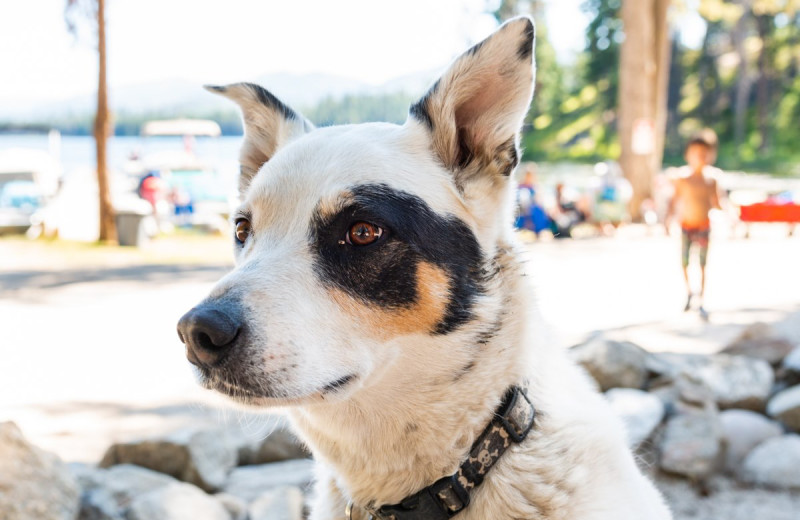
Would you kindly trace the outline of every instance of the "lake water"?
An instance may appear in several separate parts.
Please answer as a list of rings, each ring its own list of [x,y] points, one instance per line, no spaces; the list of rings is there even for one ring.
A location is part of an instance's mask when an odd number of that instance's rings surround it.
[[[182,137],[133,137],[111,137],[108,142],[108,163],[111,170],[121,170],[124,164],[135,151],[141,156],[162,151],[179,151],[184,149],[184,142]],[[216,138],[199,137],[194,140],[193,149],[196,155],[205,162],[220,169],[226,170],[237,167],[238,155],[242,140],[242,136],[225,136]],[[57,157],[62,162],[65,176],[79,169],[92,168],[95,162],[95,143],[93,137],[83,136],[62,136],[55,150]],[[50,140],[46,134],[20,135],[0,135],[0,151],[12,148],[29,148],[50,151]]]

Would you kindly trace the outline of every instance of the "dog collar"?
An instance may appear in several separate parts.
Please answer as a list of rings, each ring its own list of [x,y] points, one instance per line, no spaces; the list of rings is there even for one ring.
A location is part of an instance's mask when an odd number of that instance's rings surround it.
[[[533,427],[535,418],[535,410],[523,388],[514,385],[506,393],[500,406],[496,411],[491,421],[472,446],[467,458],[453,475],[446,476],[438,481],[395,504],[382,506],[377,508],[368,506],[362,507],[368,514],[370,520],[445,520],[453,517],[469,505],[471,491],[481,485],[487,473],[512,443],[521,443]],[[346,518],[352,520],[353,505],[352,501],[347,505]]]

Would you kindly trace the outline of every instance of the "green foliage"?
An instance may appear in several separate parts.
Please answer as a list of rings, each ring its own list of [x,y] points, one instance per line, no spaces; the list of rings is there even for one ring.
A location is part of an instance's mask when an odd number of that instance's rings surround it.
[[[664,160],[667,165],[682,164],[684,143],[693,132],[708,125],[720,135],[721,144],[718,163],[722,168],[757,170],[780,174],[798,170],[800,159],[800,86],[800,0],[755,0],[751,3],[728,0],[701,0],[697,7],[708,28],[700,49],[688,49],[676,40],[672,47],[668,93],[668,121]],[[547,161],[559,160],[590,161],[617,158],[619,153],[616,119],[619,78],[619,52],[624,36],[620,15],[621,0],[585,0],[581,7],[592,17],[586,31],[586,50],[573,67],[559,69],[558,103],[546,99],[544,89],[538,91],[532,112],[531,125],[524,134],[525,159]],[[741,143],[736,142],[737,110],[745,110],[739,119],[743,122]],[[737,87],[746,95],[743,109],[736,105]],[[739,57],[734,39],[741,36],[743,42],[739,49],[746,54]],[[746,76],[749,85],[739,85]]]
[[[790,172],[800,160],[800,150],[795,144],[800,136],[800,17],[800,0],[755,0],[751,3],[716,0],[700,0],[699,12],[707,24],[707,31],[701,49],[680,52],[680,66],[685,78],[677,101],[678,133],[683,139],[693,130],[702,126],[711,126],[719,133],[721,144],[718,164],[723,168],[760,170],[776,173]],[[665,160],[674,163],[681,161],[680,150],[668,148]],[[746,96],[741,107],[735,103],[738,93]],[[737,113],[741,126],[737,130]],[[737,38],[743,43],[737,47]]]
[[[616,112],[619,78],[619,50],[623,35],[619,12],[622,0],[585,0],[581,8],[593,18],[586,30],[586,46],[583,54],[573,67],[564,67],[555,62],[554,56],[547,73],[556,76],[556,81],[542,73],[543,60],[547,60],[551,47],[547,39],[541,40],[537,38],[537,56],[542,55],[537,68],[537,86],[552,81],[554,88],[551,96],[545,87],[538,89],[535,96],[531,128],[523,136],[524,159],[542,161],[568,161],[591,162],[617,157],[619,153],[616,131]],[[538,19],[538,33],[548,35],[543,19]]]

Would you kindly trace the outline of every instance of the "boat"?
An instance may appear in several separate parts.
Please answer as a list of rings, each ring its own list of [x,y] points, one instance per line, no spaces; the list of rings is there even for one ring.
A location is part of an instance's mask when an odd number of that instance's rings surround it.
[[[37,149],[13,148],[0,151],[0,233],[25,233],[31,226],[32,222],[31,218],[38,210],[46,205],[57,193],[63,172],[61,164],[47,151]]]
[[[202,228],[213,231],[220,231],[227,226],[227,219],[238,201],[235,176],[225,175],[194,154],[194,142],[197,137],[217,137],[222,134],[218,124],[212,120],[189,119],[147,121],[143,126],[141,133],[147,147],[147,138],[169,136],[183,136],[183,149],[162,150],[144,155],[126,166],[127,175],[137,177],[137,190],[140,196],[150,202],[161,222],[170,221],[174,225]],[[155,178],[159,182],[147,183]]]

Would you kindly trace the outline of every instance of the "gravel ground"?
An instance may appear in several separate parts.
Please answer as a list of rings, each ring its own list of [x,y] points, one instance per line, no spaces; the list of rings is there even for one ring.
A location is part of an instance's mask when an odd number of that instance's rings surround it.
[[[703,496],[686,480],[661,476],[655,482],[664,495],[672,510],[675,520],[797,520],[800,516],[800,492],[783,492],[760,489],[751,489],[742,487],[730,479],[718,478],[709,483],[709,495]]]
[[[223,422],[257,436],[272,423],[267,419],[243,415],[197,387],[174,329],[178,318],[205,295],[214,282],[231,267],[230,246],[227,237],[200,238],[191,236],[156,241],[145,251],[0,238],[0,350],[0,420],[15,420],[30,440],[70,461],[96,462],[110,443],[165,432],[189,424]],[[682,313],[684,295],[678,260],[678,239],[631,226],[612,238],[539,242],[529,246],[527,269],[534,282],[544,316],[568,346],[600,333],[616,339],[629,339],[652,351],[716,352],[754,321],[765,321],[800,345],[800,284],[796,261],[800,256],[800,237],[786,238],[782,230],[753,230],[752,239],[719,239],[711,245],[707,305],[712,319],[706,324],[695,313]],[[657,481],[679,520],[787,520],[800,518],[800,495],[796,493],[743,489],[723,478],[709,483],[710,496],[702,496],[685,481],[661,476]]]

